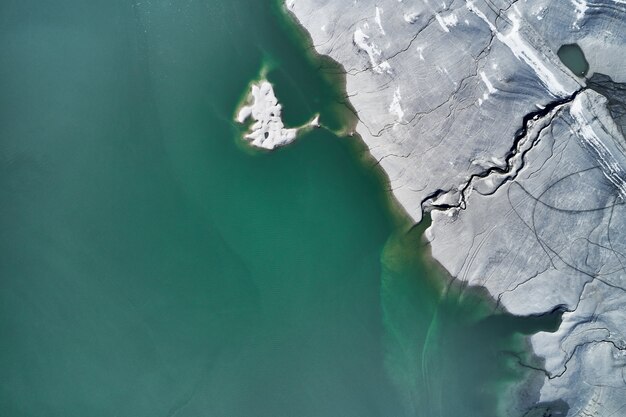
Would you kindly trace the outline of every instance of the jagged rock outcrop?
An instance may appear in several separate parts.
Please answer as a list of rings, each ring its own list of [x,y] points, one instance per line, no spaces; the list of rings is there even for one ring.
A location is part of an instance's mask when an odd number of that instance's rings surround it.
[[[289,0],[285,4],[311,35],[317,53],[329,55],[347,70],[347,95],[359,118],[357,130],[388,177],[394,195],[416,222],[420,220],[424,210],[432,210],[433,223],[428,232],[434,257],[457,279],[485,287],[502,308],[519,315],[542,314],[558,309],[565,311],[562,324],[556,333],[539,333],[530,339],[536,354],[545,361],[539,402],[567,402],[570,416],[626,416],[626,143],[624,136],[623,84],[626,80],[626,3],[620,0],[510,1]],[[579,43],[590,65],[589,80],[576,77],[555,55],[560,45]]]
[[[271,150],[277,147],[286,145],[295,140],[298,130],[293,128],[289,129],[285,128],[281,117],[282,107],[279,103],[274,93],[272,85],[267,80],[263,80],[256,84],[252,84],[250,93],[248,99],[248,103],[243,105],[238,111],[236,118],[237,122],[243,123],[251,117],[254,121],[249,132],[243,137],[250,141],[253,146]]]

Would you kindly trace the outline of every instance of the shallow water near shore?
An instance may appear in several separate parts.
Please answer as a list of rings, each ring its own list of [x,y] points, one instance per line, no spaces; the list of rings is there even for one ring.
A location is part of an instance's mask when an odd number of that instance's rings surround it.
[[[324,129],[310,131],[287,148],[269,153],[242,148],[241,129],[232,116],[249,82],[265,67],[283,106],[287,126],[301,125],[319,111],[322,123],[335,132],[350,128],[337,68],[307,52],[306,39],[275,1],[87,2],[64,0],[53,5],[43,1],[5,3],[0,14],[0,82],[4,93],[0,101],[0,209],[2,213],[0,304],[0,415],[29,417],[54,416],[366,417],[495,417],[510,385],[525,375],[513,354],[524,354],[523,334],[555,327],[554,319],[524,319],[492,314],[493,307],[479,294],[448,284],[446,276],[427,258],[428,248],[421,239],[425,225],[412,228],[390,198],[384,178],[356,138],[340,137]]]

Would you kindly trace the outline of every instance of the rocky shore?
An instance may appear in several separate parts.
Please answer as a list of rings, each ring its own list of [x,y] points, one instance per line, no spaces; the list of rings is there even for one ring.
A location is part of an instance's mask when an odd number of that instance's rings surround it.
[[[516,315],[539,315],[558,310],[564,311],[562,324],[556,333],[538,333],[530,339],[535,354],[542,359],[540,386],[527,387],[532,402],[522,402],[516,413],[524,416],[549,410],[555,415],[582,416],[626,416],[626,152],[624,133],[626,118],[626,2],[619,0],[525,1],[287,0],[286,7],[310,34],[316,51],[339,62],[346,70],[347,96],[358,117],[357,131],[387,175],[395,197],[417,223],[428,210],[434,222],[427,232],[434,256],[455,278],[486,289],[502,308]],[[587,78],[577,76],[556,56],[560,46],[578,43],[590,65]]]

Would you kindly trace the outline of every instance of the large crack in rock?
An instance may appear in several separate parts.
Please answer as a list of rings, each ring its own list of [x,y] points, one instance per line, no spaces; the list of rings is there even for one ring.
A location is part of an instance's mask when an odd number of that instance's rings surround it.
[[[618,347],[623,345],[626,314],[624,310],[626,247],[622,233],[626,211],[617,189],[606,176],[593,153],[588,150],[584,141],[571,133],[576,121],[564,108],[541,134],[536,146],[529,150],[526,164],[514,181],[505,184],[492,195],[471,194],[465,210],[452,218],[442,213],[433,213],[432,239],[434,255],[457,277],[474,285],[484,286],[507,310],[520,315],[535,314],[559,306],[566,310],[561,327],[556,333],[539,333],[531,338],[534,351],[545,360],[545,371],[548,376],[541,393],[541,401],[567,400],[574,414],[586,408],[597,394],[594,388],[603,381],[613,381],[612,393],[607,387],[602,388],[604,409],[595,409],[595,415],[608,415],[622,407],[626,385],[620,382],[625,363],[622,352],[596,351],[595,345],[609,337]],[[449,253],[459,247],[467,248],[463,257],[449,257]],[[606,371],[592,376],[592,369],[598,369],[598,362],[605,364]],[[599,335],[591,330],[599,326],[612,330]]]
[[[511,1],[455,0],[428,2],[385,0],[290,0],[287,7],[310,33],[317,52],[331,57],[347,68],[346,95],[359,117],[357,130],[386,174],[395,197],[417,223],[425,210],[432,210],[432,226],[427,232],[434,256],[456,279],[485,288],[501,308],[518,315],[537,315],[560,309],[566,312],[557,332],[534,334],[530,340],[535,353],[543,360],[540,392],[527,396],[535,401],[509,414],[535,416],[548,411],[570,416],[626,416],[626,204],[626,147],[624,139],[624,90],[622,82],[626,82],[626,4],[620,0],[553,2],[546,0]],[[593,75],[587,80],[578,77],[561,63],[555,52],[564,44],[578,43],[584,52]]]
[[[470,193],[477,188],[482,195],[490,195],[496,192],[498,188],[508,181],[514,180],[520,169],[524,167],[524,157],[532,147],[536,145],[543,130],[547,128],[563,106],[572,102],[583,89],[576,91],[568,97],[551,102],[542,109],[529,113],[523,117],[522,125],[516,134],[511,148],[505,156],[505,167],[496,166],[488,168],[481,172],[471,175],[468,181],[455,192],[460,200],[454,204],[438,204],[436,200],[446,200],[449,192],[438,190],[426,198],[422,203],[422,210],[464,210],[466,206],[466,201]]]

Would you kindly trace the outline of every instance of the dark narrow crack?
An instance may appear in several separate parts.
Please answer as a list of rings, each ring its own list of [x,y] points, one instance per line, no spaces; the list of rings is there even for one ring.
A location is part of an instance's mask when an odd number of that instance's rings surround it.
[[[564,98],[552,101],[543,108],[529,113],[524,116],[522,120],[522,125],[515,134],[512,146],[505,156],[506,163],[505,167],[495,166],[470,176],[468,180],[457,190],[452,190],[452,192],[459,195],[457,203],[436,203],[436,200],[445,196],[446,192],[438,190],[425,197],[422,202],[422,208],[426,208],[432,210],[439,210],[443,211],[452,209],[465,210],[467,203],[467,199],[473,187],[475,181],[487,178],[491,175],[501,175],[506,177],[492,192],[491,194],[495,193],[499,188],[507,182],[513,180],[524,165],[524,155],[530,151],[536,144],[541,133],[544,129],[550,126],[556,114],[555,110],[573,101],[579,93],[587,88],[580,88],[570,95]],[[521,145],[525,143],[532,123],[534,123],[546,117],[550,116],[549,122],[538,131],[530,146],[524,150]],[[520,165],[515,164],[515,157],[522,151]]]

